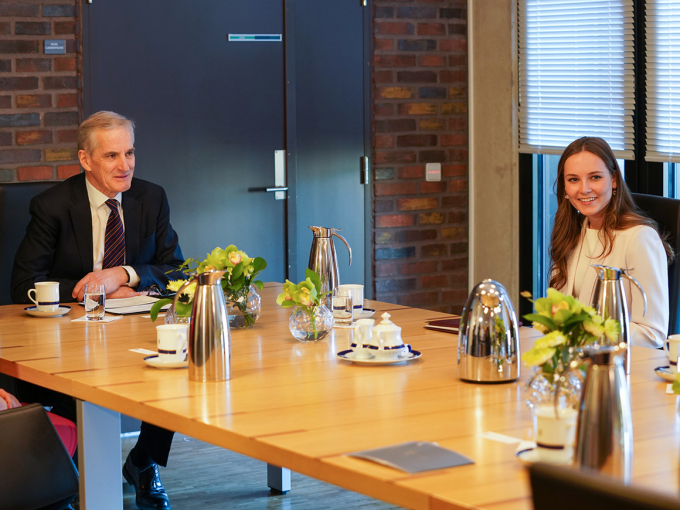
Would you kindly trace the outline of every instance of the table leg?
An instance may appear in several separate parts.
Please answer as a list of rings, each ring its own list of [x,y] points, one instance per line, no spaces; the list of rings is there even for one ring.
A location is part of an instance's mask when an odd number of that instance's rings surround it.
[[[120,510],[123,506],[120,425],[120,413],[77,399],[78,427],[78,442],[79,448],[78,457],[80,477],[80,509]]]
[[[291,490],[291,473],[289,469],[267,464],[267,484],[273,492],[284,494]]]

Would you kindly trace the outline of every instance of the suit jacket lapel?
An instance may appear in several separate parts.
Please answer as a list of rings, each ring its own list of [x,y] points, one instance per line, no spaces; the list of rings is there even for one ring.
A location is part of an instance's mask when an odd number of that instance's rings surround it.
[[[140,235],[140,227],[142,223],[142,204],[129,192],[124,192],[122,203],[124,217],[125,233],[126,263],[130,265],[135,263],[139,257]]]
[[[73,205],[70,207],[69,211],[78,248],[78,251],[84,275],[93,271],[93,252],[92,219],[90,205],[85,182],[85,175],[81,173],[82,179],[76,183],[73,189],[71,197]]]

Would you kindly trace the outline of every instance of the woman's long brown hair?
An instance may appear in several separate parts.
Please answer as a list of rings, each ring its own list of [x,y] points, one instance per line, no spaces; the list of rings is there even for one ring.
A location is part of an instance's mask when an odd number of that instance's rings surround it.
[[[603,257],[612,252],[615,232],[640,225],[646,225],[658,232],[658,226],[655,221],[645,215],[635,204],[622,176],[618,163],[612,150],[604,139],[596,137],[582,137],[571,143],[564,151],[558,164],[558,174],[553,188],[557,196],[558,208],[556,212],[549,251],[551,262],[549,286],[560,289],[567,283],[567,264],[569,256],[578,244],[586,217],[580,214],[565,196],[564,166],[568,158],[583,151],[588,151],[602,160],[616,184],[616,193],[612,195],[610,202],[607,207],[603,224],[600,233],[604,248]],[[666,241],[666,236],[660,236],[670,262],[674,258],[673,250]]]

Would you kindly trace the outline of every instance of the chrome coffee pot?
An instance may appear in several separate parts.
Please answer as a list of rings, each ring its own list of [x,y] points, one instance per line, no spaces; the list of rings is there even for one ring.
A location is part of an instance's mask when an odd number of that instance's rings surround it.
[[[475,286],[468,297],[462,313],[458,345],[458,361],[459,377],[463,380],[473,382],[509,382],[518,379],[520,375],[520,352],[518,323],[512,303],[506,290],[501,283],[487,278]]]
[[[193,381],[204,382],[225,381],[231,379],[231,340],[226,303],[223,290],[220,282],[226,271],[212,271],[201,273],[184,283],[177,292],[172,307],[176,307],[177,301],[183,290],[191,284],[197,282],[194,295],[190,326],[188,335],[189,379]]]
[[[624,359],[628,348],[623,343],[618,345],[600,346],[592,346],[584,349],[582,356],[589,364],[582,393],[577,428],[576,453],[576,463],[580,468],[593,469],[629,483],[632,469],[633,436],[629,389],[624,371]]]
[[[336,232],[342,229],[330,228],[315,226],[308,226],[312,230],[314,235],[311,248],[308,267],[319,275],[321,282],[321,293],[330,292],[325,299],[331,301],[333,292],[340,282],[336,251],[333,242],[333,236],[339,238],[346,246],[349,252],[349,265],[351,265],[352,259],[352,251],[347,241],[340,235]]]
[[[642,295],[644,303],[643,316],[647,312],[647,298],[644,290],[638,281],[627,273],[628,269],[602,265],[592,265],[598,273],[598,278],[596,282],[590,304],[603,319],[611,318],[620,322],[621,332],[618,339],[610,344],[617,344],[623,342],[630,346],[630,321],[625,290],[622,277],[628,279],[637,286]],[[626,350],[626,356],[624,366],[626,375],[630,374],[630,358]]]

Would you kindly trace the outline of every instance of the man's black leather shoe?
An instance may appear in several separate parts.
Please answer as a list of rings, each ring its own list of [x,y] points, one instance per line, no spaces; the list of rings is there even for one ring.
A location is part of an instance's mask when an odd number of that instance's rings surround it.
[[[144,468],[137,468],[133,463],[129,454],[123,467],[123,475],[126,481],[134,487],[136,492],[136,504],[139,509],[146,510],[171,510],[168,496],[161,482],[158,469],[158,465],[154,463]]]

